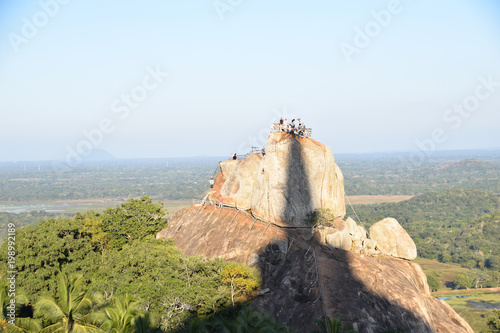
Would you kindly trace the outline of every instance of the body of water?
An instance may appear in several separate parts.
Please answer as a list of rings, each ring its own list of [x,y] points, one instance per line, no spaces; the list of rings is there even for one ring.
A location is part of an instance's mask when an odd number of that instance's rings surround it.
[[[53,203],[25,204],[0,204],[0,212],[13,213],[19,214],[20,213],[32,211],[44,211],[54,213],[74,213],[78,211],[83,212],[92,209],[97,210],[101,210],[107,207],[112,207],[117,205],[113,203],[91,202],[55,202]]]
[[[441,297],[437,297],[437,299],[444,300],[458,298],[475,297],[475,295],[465,295],[463,296],[455,296]]]

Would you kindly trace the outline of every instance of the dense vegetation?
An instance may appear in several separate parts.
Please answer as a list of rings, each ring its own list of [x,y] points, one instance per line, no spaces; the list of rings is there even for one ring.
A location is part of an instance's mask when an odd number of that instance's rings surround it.
[[[7,227],[9,223],[13,223],[19,227],[29,225],[34,225],[38,223],[42,220],[52,217],[58,216],[59,214],[44,212],[46,211],[29,211],[31,212],[12,213],[0,212],[0,243],[7,233]]]
[[[489,156],[490,161],[471,159],[460,159],[471,155],[465,154],[457,156],[453,155],[449,156],[445,154],[430,158],[420,165],[413,165],[402,162],[408,156],[378,155],[362,158],[358,156],[342,156],[336,159],[344,175],[345,181],[345,190],[348,195],[411,195],[424,193],[430,191],[438,191],[449,188],[472,190],[472,189],[483,190],[495,193],[500,193],[500,157],[497,153]]]
[[[19,228],[16,233],[16,246],[17,250],[16,261],[16,294],[20,297],[18,303],[18,317],[34,318],[34,321],[20,320],[17,325],[31,326],[35,332],[41,326],[64,325],[78,317],[79,324],[105,328],[113,318],[111,312],[122,311],[133,313],[130,317],[129,325],[146,322],[151,332],[156,327],[164,331],[188,325],[188,319],[193,316],[203,319],[251,296],[260,283],[257,272],[245,266],[220,260],[207,260],[200,257],[187,257],[169,241],[155,239],[154,235],[167,224],[161,202],[153,203],[149,196],[130,201],[115,208],[109,208],[101,214],[91,211],[77,215],[73,218],[51,218],[41,221],[38,225]],[[74,298],[87,306],[73,307],[73,311],[80,311],[79,317],[69,312],[67,292],[75,293]],[[2,272],[6,271],[7,242],[4,242],[0,255]],[[2,307],[4,317],[9,299],[4,297]],[[2,275],[2,284],[6,289],[7,283]]]
[[[439,192],[429,192],[398,203],[385,203],[373,205],[355,205],[354,209],[367,227],[385,217],[393,217],[397,219],[414,240],[420,257],[438,260],[445,263],[450,262],[456,263],[473,270],[469,273],[460,275],[456,282],[456,287],[477,287],[496,286],[500,285],[500,203],[498,195],[483,191],[446,190]],[[348,215],[355,216],[354,212],[348,207]]]

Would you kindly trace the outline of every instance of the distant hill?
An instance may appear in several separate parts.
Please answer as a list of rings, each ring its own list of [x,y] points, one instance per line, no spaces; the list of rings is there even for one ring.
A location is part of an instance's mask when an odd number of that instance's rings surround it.
[[[346,194],[351,195],[411,195],[420,194],[430,191],[439,191],[449,188],[472,190],[483,190],[495,193],[500,193],[500,166],[497,155],[492,155],[491,159],[464,158],[458,159],[435,158],[423,161],[422,165],[417,164],[404,166],[400,160],[393,158],[367,159],[350,159],[338,162],[344,174]]]
[[[117,157],[116,157],[110,153],[104,150],[98,149],[91,149],[91,150],[85,153],[84,161],[108,161],[117,160]]]
[[[462,160],[457,162],[439,165],[432,169],[442,172],[451,172],[464,171],[469,172],[474,171],[479,172],[496,171],[496,172],[500,171],[500,166],[487,161],[484,161],[476,159],[468,159]]]

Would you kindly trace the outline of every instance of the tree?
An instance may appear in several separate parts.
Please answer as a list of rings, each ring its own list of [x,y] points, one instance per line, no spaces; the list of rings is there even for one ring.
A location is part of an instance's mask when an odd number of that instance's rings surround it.
[[[498,271],[491,271],[487,272],[489,276],[489,287],[496,287],[500,286],[500,272]]]
[[[16,266],[18,273],[16,280],[16,287],[17,291],[29,296],[34,302],[39,296],[46,295],[55,296],[59,279],[58,274],[62,272],[73,272],[77,271],[86,276],[97,270],[100,264],[100,255],[95,252],[90,242],[84,236],[81,231],[83,224],[82,220],[64,218],[54,219],[42,220],[37,226],[29,226],[19,229],[16,233],[16,244],[18,248],[23,250],[16,253]],[[4,254],[3,249],[0,253],[0,260]]]
[[[249,295],[259,287],[259,283],[255,277],[255,273],[252,272],[250,268],[241,264],[235,263],[228,263],[224,268],[221,273],[222,282],[230,286],[231,290],[231,296],[233,307],[235,306],[235,297],[245,295]]]
[[[438,260],[443,263],[447,263],[452,262],[452,256],[448,253],[442,253],[438,255]]]
[[[468,271],[469,272],[465,272],[457,274],[455,281],[455,287],[458,289],[463,288],[470,289],[468,288],[473,288],[475,284],[475,276],[472,272]]]
[[[435,291],[439,290],[442,286],[442,284],[437,275],[433,273],[430,273],[426,275],[427,277],[427,282],[431,291]]]
[[[500,256],[492,256],[487,259],[485,264],[487,268],[495,270],[500,270]]]
[[[98,321],[103,323],[101,329],[107,332],[114,333],[134,333],[134,320],[138,313],[135,308],[135,303],[130,296],[127,294],[114,298],[112,303],[101,310],[95,317]]]
[[[486,323],[490,329],[488,332],[491,333],[500,333],[500,310],[496,309],[495,309],[487,316],[486,321]]]
[[[109,241],[109,237],[107,233],[103,231],[103,224],[102,220],[97,213],[90,211],[84,215],[77,213],[74,219],[83,218],[84,225],[82,231],[90,241],[93,246],[98,249],[101,254],[103,254],[106,248]]]
[[[19,304],[24,304],[28,303],[27,298],[23,295],[16,295],[10,288],[10,284],[8,280],[2,278],[2,280],[0,283],[0,332],[23,332],[22,327],[12,324],[15,317],[16,321],[16,324],[19,324],[20,319],[15,316],[18,312]],[[30,329],[30,331],[36,332],[40,327],[39,323],[32,321],[26,321],[23,317],[23,321],[27,325],[27,329]]]
[[[7,279],[2,279],[0,286],[0,332],[38,332],[42,329],[39,321],[28,318],[23,318],[14,315],[19,313],[19,305],[24,305],[28,304],[28,298],[21,294],[16,294],[10,288],[10,284]],[[15,325],[11,323],[15,317]]]
[[[145,313],[144,315],[137,316],[134,320],[134,325],[135,333],[153,333],[160,332],[160,330],[159,329],[155,327],[155,325],[151,319],[149,313]]]
[[[151,198],[145,196],[140,199],[130,199],[128,202],[114,208],[107,208],[102,215],[102,230],[108,234],[110,247],[120,249],[132,240],[141,239],[147,236],[156,234],[160,230],[167,226],[167,218],[165,218],[166,212],[161,202],[153,203]]]
[[[40,333],[59,332],[71,333],[84,332],[102,332],[96,325],[92,324],[92,318],[95,314],[96,310],[95,306],[100,303],[88,292],[83,292],[82,287],[83,280],[82,276],[70,276],[61,272],[59,275],[60,279],[57,292],[58,296],[57,301],[51,298],[42,298],[37,301],[34,307],[34,316],[42,318],[44,324],[48,324]]]

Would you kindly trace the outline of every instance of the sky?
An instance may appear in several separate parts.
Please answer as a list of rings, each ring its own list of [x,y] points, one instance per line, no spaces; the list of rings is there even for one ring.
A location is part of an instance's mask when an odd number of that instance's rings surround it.
[[[500,148],[500,2],[491,0],[392,0],[388,1],[282,0],[158,0],[138,1],[52,0],[30,1],[0,0],[0,161],[58,160],[74,164],[91,149],[103,150],[119,158],[148,158],[228,155],[234,152],[244,153],[252,146],[264,146],[272,124],[281,117],[299,118],[313,130],[312,137],[331,147],[333,153],[418,151],[426,153],[439,150]]]

